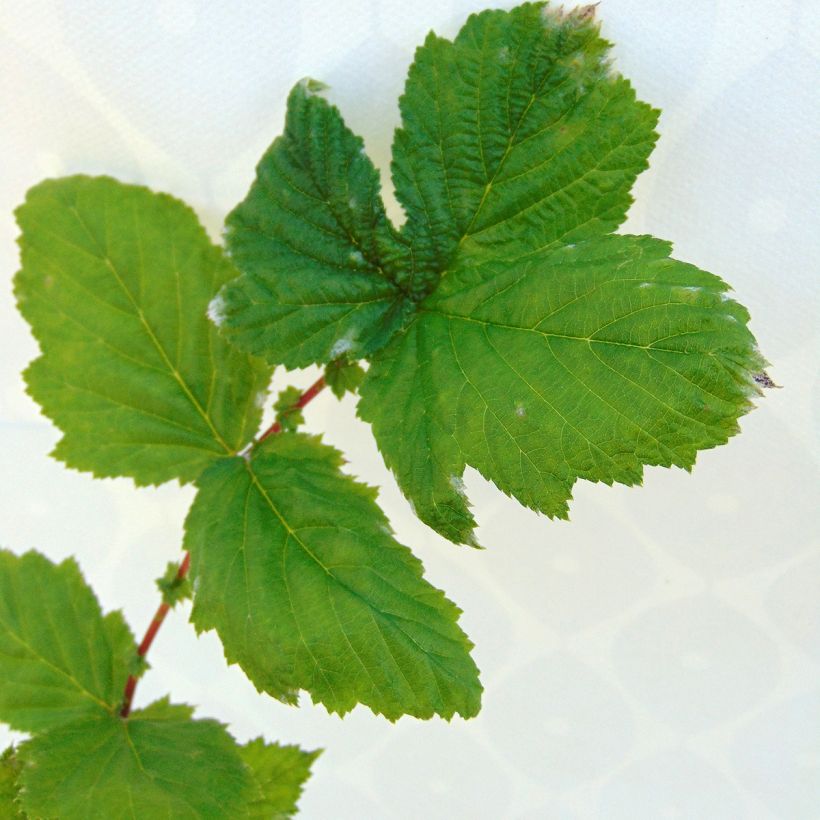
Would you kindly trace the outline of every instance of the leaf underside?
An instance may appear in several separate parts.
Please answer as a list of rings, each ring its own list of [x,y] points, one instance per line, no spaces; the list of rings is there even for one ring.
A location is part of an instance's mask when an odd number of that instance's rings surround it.
[[[614,236],[632,201],[630,190],[655,144],[658,112],[637,99],[630,83],[613,70],[591,6],[567,12],[544,3],[527,3],[515,9],[473,14],[452,42],[431,33],[416,53],[400,103],[401,121],[393,143],[392,180],[407,219],[399,231],[386,223],[375,171],[335,110],[304,84],[291,95],[286,132],[261,160],[255,186],[229,219],[228,247],[243,274],[226,288],[229,333],[236,342],[274,362],[301,366],[343,354],[372,363],[359,389],[359,415],[371,424],[381,452],[420,518],[452,541],[474,543],[474,521],[462,484],[467,464],[533,510],[564,518],[575,480],[640,483],[644,465],[692,467],[697,451],[726,442],[749,407],[765,364],[747,327],[747,311],[726,297],[727,286],[717,277],[670,258],[671,246],[649,237]],[[327,249],[319,234],[335,231],[336,268],[297,262],[293,246]],[[319,181],[302,200],[307,184],[298,167]],[[388,328],[382,319],[391,303],[398,319]],[[315,307],[323,298],[345,314]],[[363,256],[363,270],[340,263]],[[360,255],[342,240],[354,235]]]
[[[139,484],[157,484],[170,480],[193,481],[215,458],[238,451],[256,431],[262,413],[258,396],[270,380],[269,368],[227,344],[205,314],[216,291],[237,273],[207,236],[189,207],[171,197],[107,178],[77,176],[43,182],[30,190],[25,203],[18,210],[22,267],[14,282],[18,303],[44,353],[25,372],[29,392],[64,433],[53,454],[69,466],[101,476],[130,476]]]
[[[333,712],[346,713],[359,701],[394,721],[404,713],[418,717],[472,715],[478,712],[481,688],[468,641],[456,624],[459,610],[422,578],[420,562],[393,539],[386,519],[375,503],[375,491],[340,473],[341,454],[315,439],[301,434],[284,434],[267,439],[251,459],[224,459],[203,475],[186,526],[185,546],[191,552],[196,591],[192,620],[199,630],[217,629],[229,661],[238,663],[259,689],[290,703],[301,688]]]

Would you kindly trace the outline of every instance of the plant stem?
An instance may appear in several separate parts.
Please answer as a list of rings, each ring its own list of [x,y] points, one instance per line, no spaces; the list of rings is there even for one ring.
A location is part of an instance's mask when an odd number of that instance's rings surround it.
[[[137,650],[137,657],[142,658],[146,655],[154,640],[172,605],[163,601],[159,606]],[[139,678],[132,674],[127,679],[124,692],[123,702],[120,712],[120,717],[127,718],[130,712],[134,693]],[[189,571],[190,563],[190,554],[186,552],[175,575],[178,580],[183,580]]]
[[[327,386],[323,375],[316,382],[303,392],[297,401],[293,404],[291,409],[301,409],[306,405]],[[276,421],[252,443],[250,449],[253,449],[270,436],[281,432],[281,426],[278,420]]]
[[[149,650],[172,605],[163,601],[158,608],[137,649],[137,658],[144,658]],[[122,705],[119,713],[122,718],[127,718],[130,713],[137,683],[139,678],[133,674],[128,677],[125,686]],[[316,397],[327,385],[323,376],[303,392],[294,404],[292,409],[301,409]],[[277,421],[254,440],[245,452],[250,452],[263,441],[267,438],[282,431],[281,424]],[[190,566],[190,553],[185,552],[177,571],[176,578],[181,581],[187,576]]]

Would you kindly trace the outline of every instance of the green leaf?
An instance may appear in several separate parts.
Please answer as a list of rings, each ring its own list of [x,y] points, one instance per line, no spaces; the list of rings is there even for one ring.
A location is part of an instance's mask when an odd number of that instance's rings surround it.
[[[18,751],[24,766],[20,776],[22,804],[27,813],[37,817],[58,817],[62,820],[115,820],[119,818],[150,817],[197,818],[206,817],[239,817],[255,785],[234,741],[222,725],[213,720],[191,720],[191,709],[162,702],[132,714],[126,721],[114,715],[89,717],[48,731],[23,744]]]
[[[304,752],[299,747],[291,745],[267,744],[260,737],[238,748],[244,762],[250,768],[259,797],[248,805],[247,817],[252,820],[286,820],[297,813],[297,802],[301,794],[303,785],[310,775],[310,767],[321,752]]]
[[[541,3],[528,3],[509,11],[487,11],[471,16],[453,43],[431,33],[416,54],[400,104],[403,125],[396,133],[393,149],[393,177],[397,196],[408,214],[403,234],[417,255],[439,271],[449,266],[456,252],[471,252],[483,247],[517,246],[520,252],[549,246],[559,241],[573,242],[614,229],[621,223],[632,200],[629,191],[636,176],[645,167],[656,138],[654,127],[659,113],[637,99],[629,83],[611,70],[606,56],[609,44],[599,36],[592,6],[568,13]]]
[[[314,438],[298,434],[268,438],[250,459],[226,459],[210,468],[197,483],[200,489],[187,519],[185,546],[191,553],[195,592],[192,619],[198,630],[217,629],[229,662],[237,662],[259,689],[290,703],[302,688],[332,712],[345,713],[359,702],[393,720],[405,713],[426,719],[434,714],[471,716],[478,712],[481,688],[469,650],[472,646],[456,624],[459,610],[423,578],[421,563],[393,539],[387,521],[375,502],[376,492],[340,472],[341,454]]]
[[[173,607],[181,601],[186,600],[192,597],[192,586],[187,575],[181,578],[179,577],[180,565],[178,562],[168,562],[164,575],[156,580],[157,586],[162,596],[163,601],[171,607]]]
[[[394,271],[409,250],[398,242],[387,220],[381,199],[379,175],[364,151],[362,140],[346,127],[338,111],[316,93],[316,87],[303,80],[289,95],[285,133],[274,141],[258,165],[257,177],[244,201],[227,217],[226,243],[243,276],[222,289],[222,331],[233,342],[275,364],[281,363],[290,368],[331,361],[344,353],[359,356],[382,341],[405,320],[407,305]]]
[[[396,338],[383,355],[373,361],[361,390],[360,415],[371,422],[381,450],[421,518],[451,540],[463,540],[463,509],[450,509],[460,495],[462,471],[467,463],[525,505],[552,516],[565,517],[572,486],[577,479],[634,484],[641,482],[643,465],[693,467],[697,451],[723,444],[738,430],[737,419],[751,408],[764,362],[747,327],[748,312],[727,296],[728,286],[717,277],[669,257],[671,245],[648,237],[608,236],[526,256],[516,260],[486,258],[450,272],[406,333]],[[408,439],[406,429],[422,431]],[[427,452],[433,456],[419,469]]]
[[[44,182],[29,190],[25,204],[18,209],[22,269],[15,280],[18,303],[44,353],[30,365],[25,375],[30,393],[64,434],[53,454],[69,466],[101,476],[130,476],[139,484],[156,484],[176,478],[191,482],[217,457],[239,451],[257,430],[262,409],[258,397],[269,381],[269,368],[228,346],[205,316],[210,301],[221,285],[237,273],[211,243],[191,210],[176,199],[109,179],[78,176]]]
[[[0,819],[5,820],[23,820],[26,816],[19,807],[19,788],[18,779],[21,767],[14,747],[9,747],[0,756]]]
[[[305,420],[301,407],[298,406],[298,402],[301,396],[301,390],[295,386],[290,386],[281,391],[274,406],[277,421],[283,431],[290,432],[297,430],[299,426],[304,424]]]
[[[85,715],[105,715],[116,710],[122,697],[130,660],[136,651],[134,640],[118,611],[104,617],[91,589],[85,583],[76,563],[70,558],[57,566],[35,551],[18,557],[6,550],[0,550],[0,720],[21,731],[36,732],[60,726]]]
[[[326,365],[324,376],[326,382],[335,396],[340,400],[347,392],[356,393],[365,375],[364,369],[357,362],[349,362],[343,359],[339,359]]]

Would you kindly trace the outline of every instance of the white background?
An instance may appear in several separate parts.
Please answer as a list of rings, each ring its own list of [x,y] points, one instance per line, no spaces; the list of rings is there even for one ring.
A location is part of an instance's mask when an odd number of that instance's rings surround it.
[[[153,668],[138,688],[139,705],[167,692],[228,723],[239,739],[264,736],[326,749],[301,802],[305,818],[727,818],[820,818],[820,618],[818,302],[820,136],[820,4],[815,0],[604,0],[598,12],[622,70],[644,98],[663,109],[660,144],[638,186],[627,229],[673,239],[677,256],[725,276],[752,313],[754,330],[783,390],[771,391],[728,446],[702,454],[693,474],[651,468],[642,489],[578,484],[570,523],[553,523],[524,510],[473,474],[467,476],[486,552],[453,547],[415,520],[382,463],[367,426],[355,419],[353,403],[324,395],[308,409],[308,425],[345,451],[353,473],[384,488],[380,498],[398,533],[425,561],[430,579],[461,605],[486,688],[483,712],[475,721],[387,723],[360,709],[342,721],[307,703],[295,710],[257,694],[237,667],[226,668],[215,636],[196,639],[181,610],[170,617],[150,655]],[[158,603],[152,581],[177,553],[191,488],[135,489],[128,480],[94,481],[47,458],[58,434],[24,394],[19,372],[37,350],[12,303],[9,284],[17,263],[12,209],[41,177],[74,172],[106,173],[175,193],[191,202],[216,237],[225,213],[245,194],[258,156],[281,128],[288,87],[308,73],[332,85],[331,95],[384,171],[405,70],[428,27],[452,36],[468,12],[484,5],[470,0],[357,0],[235,3],[6,0],[0,7],[0,276],[0,459],[0,541],[18,552],[34,546],[56,559],[75,554],[106,608],[120,607],[140,634]],[[311,371],[294,377],[303,386],[316,377]]]

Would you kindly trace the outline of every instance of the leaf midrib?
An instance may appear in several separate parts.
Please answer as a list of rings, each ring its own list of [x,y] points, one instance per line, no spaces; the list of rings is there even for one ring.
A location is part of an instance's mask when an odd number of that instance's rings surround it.
[[[377,614],[421,651],[430,664],[437,666],[450,678],[455,678],[454,672],[443,665],[436,654],[422,648],[415,639],[404,630],[385,612],[375,607],[358,592],[339,579],[321,560],[299,536],[297,531],[292,528],[285,517],[276,506],[255,472],[251,461],[246,461],[245,465],[252,482],[273,513],[285,529],[287,533],[323,571],[335,583],[362,603],[370,613]],[[446,635],[440,636],[447,639]]]
[[[186,397],[206,424],[216,441],[224,450],[226,454],[233,455],[234,451],[225,441],[215,426],[210,416],[201,405],[186,381],[171,361],[157,335],[130,291],[107,253],[101,246],[85,221],[75,204],[69,204],[68,208],[97,250],[97,254],[89,254],[103,263],[111,273],[127,299],[139,321],[169,372],[173,377]],[[132,207],[141,267],[143,250],[138,229],[138,216],[136,206]],[[58,236],[60,240],[88,254],[88,250],[72,243],[64,237]],[[108,221],[106,217],[105,223],[107,231]]]

